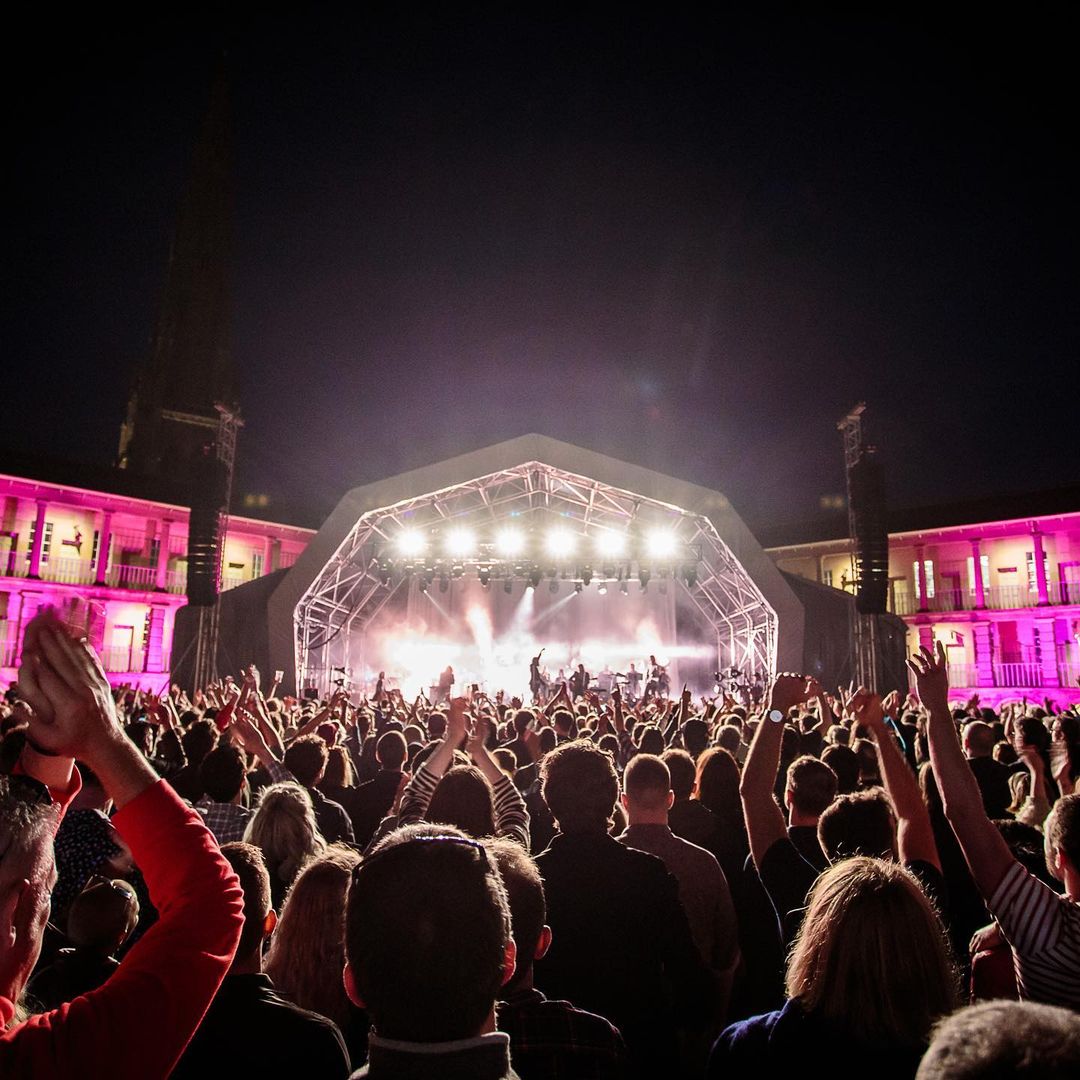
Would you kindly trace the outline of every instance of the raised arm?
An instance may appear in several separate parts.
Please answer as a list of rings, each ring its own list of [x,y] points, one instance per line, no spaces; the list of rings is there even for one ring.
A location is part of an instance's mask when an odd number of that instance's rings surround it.
[[[897,841],[901,862],[923,861],[930,864],[940,872],[941,866],[928,810],[922,798],[917,779],[908,764],[885,720],[881,699],[875,694],[861,688],[850,700],[856,723],[864,725],[869,731],[875,743],[884,786],[896,813],[898,821]]]
[[[399,824],[406,824],[422,820],[426,812],[438,781],[451,765],[455,751],[464,744],[467,733],[467,703],[464,698],[459,697],[451,700],[446,723],[446,731],[437,748],[420,767],[404,789],[400,805]]]
[[[805,699],[807,680],[799,675],[785,673],[778,676],[771,689],[765,715],[760,721],[749,749],[740,780],[740,793],[751,853],[756,867],[760,870],[764,856],[775,842],[788,836],[783,814],[774,796],[773,791],[780,758],[784,724],[789,709]],[[780,720],[770,719],[779,712]]]
[[[931,762],[945,812],[975,881],[984,897],[990,899],[1008,870],[1014,865],[1014,860],[1003,838],[986,815],[978,784],[964,756],[948,704],[948,680],[946,659],[943,645],[938,641],[934,655],[925,646],[907,662],[916,677],[919,696],[929,713],[927,725]]]

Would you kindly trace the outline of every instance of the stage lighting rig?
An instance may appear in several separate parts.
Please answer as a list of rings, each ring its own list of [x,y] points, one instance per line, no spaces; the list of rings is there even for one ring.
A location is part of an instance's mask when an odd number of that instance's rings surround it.
[[[566,557],[572,554],[576,546],[576,536],[566,528],[556,527],[549,532],[546,539],[546,548],[549,554],[558,558]]]
[[[467,557],[473,553],[476,545],[476,539],[472,530],[460,526],[452,529],[446,534],[445,544],[447,553],[456,558]]]
[[[395,543],[398,553],[402,556],[408,558],[414,558],[424,553],[427,547],[427,539],[421,531],[416,529],[405,529],[397,537]]]
[[[525,534],[519,529],[515,527],[507,527],[500,530],[496,537],[495,544],[496,553],[503,557],[517,557],[524,552],[526,544]]]

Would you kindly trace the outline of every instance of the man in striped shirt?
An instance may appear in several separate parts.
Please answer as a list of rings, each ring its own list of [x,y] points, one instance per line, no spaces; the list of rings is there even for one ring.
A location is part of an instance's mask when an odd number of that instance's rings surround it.
[[[1021,998],[1080,1010],[1080,794],[1059,799],[1045,825],[1046,860],[1050,872],[1065,884],[1065,895],[1058,894],[1025,870],[1013,857],[1004,840],[985,812],[978,784],[964,757],[948,705],[948,679],[944,649],[939,641],[934,655],[925,647],[908,662],[917,679],[920,699],[929,712],[928,731],[932,766],[947,817],[980,891],[1012,949],[1018,989]]]

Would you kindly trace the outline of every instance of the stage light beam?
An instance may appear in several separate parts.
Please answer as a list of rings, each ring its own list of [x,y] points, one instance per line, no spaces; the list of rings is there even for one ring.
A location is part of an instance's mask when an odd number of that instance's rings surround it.
[[[406,557],[414,557],[423,553],[427,545],[426,539],[423,533],[415,529],[406,529],[398,535],[395,544],[399,553]]]
[[[514,557],[522,553],[525,546],[525,537],[520,529],[509,527],[500,530],[496,537],[496,550],[502,557]]]
[[[576,546],[576,538],[573,533],[564,528],[555,528],[548,533],[546,541],[547,550],[553,557],[564,557],[570,555]]]
[[[666,529],[655,529],[648,536],[647,548],[649,555],[655,558],[664,558],[673,555],[677,546],[677,541],[674,533]]]

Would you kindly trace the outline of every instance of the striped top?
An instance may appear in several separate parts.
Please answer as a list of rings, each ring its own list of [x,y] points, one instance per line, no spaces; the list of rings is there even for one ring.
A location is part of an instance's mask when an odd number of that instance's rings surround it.
[[[492,785],[494,800],[494,823],[496,835],[518,841],[528,852],[529,848],[529,815],[522,797],[512,780],[501,772],[499,777]],[[397,824],[404,825],[423,820],[439,780],[425,765],[421,765],[403,792]]]
[[[1021,999],[1080,1009],[1080,905],[1059,894],[1033,876],[1020,863],[1013,863],[987,904],[1012,948],[1018,988]]]

